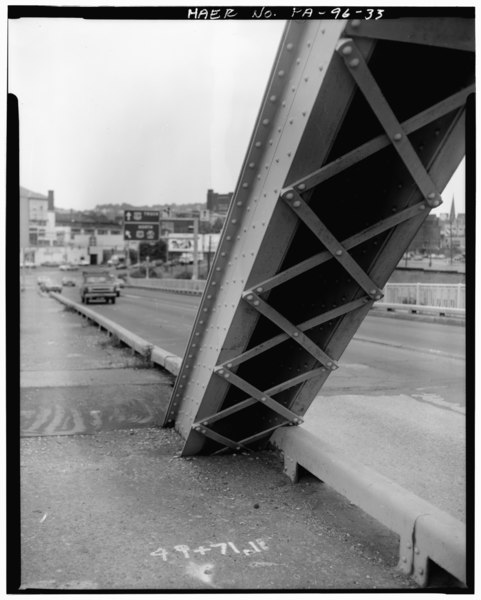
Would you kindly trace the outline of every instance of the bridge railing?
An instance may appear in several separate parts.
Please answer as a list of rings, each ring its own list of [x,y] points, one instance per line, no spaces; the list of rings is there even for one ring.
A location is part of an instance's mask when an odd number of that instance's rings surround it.
[[[455,309],[465,309],[465,284],[435,284],[413,283],[387,283],[384,289],[384,297],[376,304],[383,304],[435,307]],[[201,295],[205,287],[205,280],[189,280],[161,278],[163,279],[128,278],[128,285],[175,292]]]
[[[421,306],[440,307],[454,309],[465,309],[465,284],[445,284],[403,283],[387,283],[383,291],[385,296],[377,303],[398,304]]]

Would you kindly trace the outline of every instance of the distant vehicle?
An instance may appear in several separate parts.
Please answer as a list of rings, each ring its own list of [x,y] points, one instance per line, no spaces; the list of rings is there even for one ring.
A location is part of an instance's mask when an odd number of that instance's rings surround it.
[[[83,271],[83,280],[80,286],[80,294],[82,303],[89,304],[91,300],[103,299],[107,303],[115,303],[117,295],[117,290],[110,274],[108,271]]]
[[[55,261],[45,261],[41,263],[41,266],[48,267],[58,267],[59,265],[59,263]]]
[[[62,291],[62,285],[59,283],[55,282],[50,279],[46,279],[41,285],[41,290],[47,292],[56,292],[61,293]]]
[[[62,286],[67,287],[75,287],[76,285],[76,281],[73,279],[68,277],[64,277],[63,279],[62,277]]]
[[[107,261],[107,265],[113,267],[117,268],[121,268],[125,267],[126,262],[125,257],[126,256],[120,255],[114,255]]]
[[[456,262],[465,262],[465,255],[460,254],[458,255],[457,255],[452,259]]]
[[[36,268],[37,266],[34,262],[30,261],[26,261],[22,264],[21,262],[21,267],[23,266],[29,268]]]
[[[79,265],[82,266],[88,266],[90,265],[90,261],[82,258],[81,260],[80,258]]]
[[[121,296],[120,295],[120,291],[125,285],[125,284],[124,280],[120,278],[115,276],[114,274],[110,274],[110,277],[114,284],[117,297]]]
[[[79,266],[74,264],[62,264],[61,266],[60,264],[59,270],[64,271],[75,271],[79,269]]]
[[[182,253],[179,259],[179,264],[185,265],[186,264],[193,264],[194,260],[193,253],[191,253],[185,252],[187,253]],[[197,262],[201,262],[203,260],[203,256],[200,252],[197,257]]]

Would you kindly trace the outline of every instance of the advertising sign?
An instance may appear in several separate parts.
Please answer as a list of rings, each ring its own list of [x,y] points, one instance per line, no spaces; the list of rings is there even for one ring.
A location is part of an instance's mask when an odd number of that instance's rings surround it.
[[[193,237],[188,238],[180,237],[168,237],[168,252],[194,252],[194,242]]]

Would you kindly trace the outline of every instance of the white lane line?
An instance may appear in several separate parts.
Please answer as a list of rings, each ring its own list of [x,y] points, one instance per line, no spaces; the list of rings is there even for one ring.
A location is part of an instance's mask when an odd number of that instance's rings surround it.
[[[354,336],[353,341],[357,341],[367,343],[382,345],[404,350],[419,352],[427,354],[432,354],[443,357],[464,361],[466,360],[466,356],[462,355],[451,353],[446,352],[435,349],[415,347],[406,345],[373,338],[360,337]]]

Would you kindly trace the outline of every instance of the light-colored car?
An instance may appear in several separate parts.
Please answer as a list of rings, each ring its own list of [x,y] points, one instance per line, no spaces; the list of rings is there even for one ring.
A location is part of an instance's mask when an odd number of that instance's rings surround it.
[[[117,292],[111,276],[107,271],[83,271],[83,280],[80,286],[80,294],[82,303],[88,304],[92,300],[102,299],[107,303],[115,303],[117,295]]]
[[[53,281],[50,279],[46,279],[41,285],[41,290],[47,292],[56,292],[61,293],[62,291],[62,286],[60,283]]]
[[[114,284],[116,292],[117,297],[121,296],[120,295],[120,290],[125,287],[125,283],[123,279],[115,276],[116,275],[111,274],[110,276]]]
[[[63,277],[62,280],[62,286],[67,287],[75,287],[76,285],[76,281],[70,277]]]

